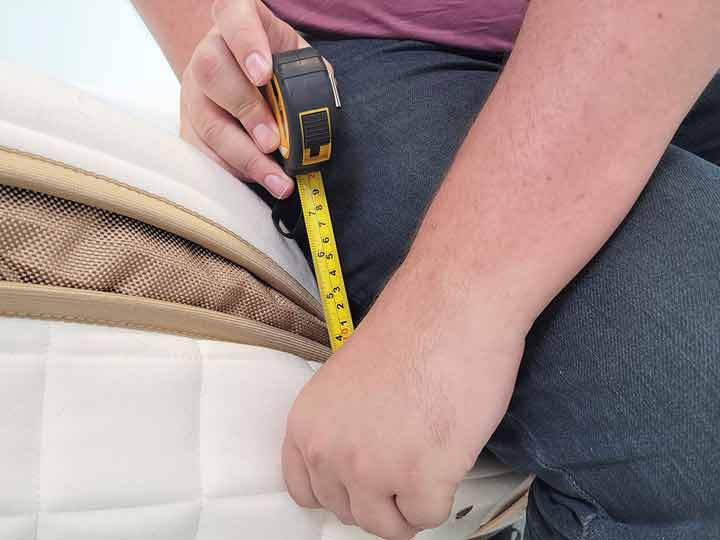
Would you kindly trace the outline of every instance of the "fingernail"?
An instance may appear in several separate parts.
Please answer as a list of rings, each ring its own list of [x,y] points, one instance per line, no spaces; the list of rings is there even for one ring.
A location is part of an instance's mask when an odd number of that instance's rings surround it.
[[[277,175],[268,175],[264,180],[265,187],[278,199],[284,199],[291,193],[293,186],[292,181]]]
[[[251,53],[246,59],[245,64],[248,74],[253,82],[257,85],[261,84],[264,80],[270,69],[270,67],[266,60],[258,53]]]
[[[278,146],[280,141],[279,138],[279,132],[270,128],[267,124],[258,124],[253,131],[253,136],[263,150],[268,153],[274,151]]]

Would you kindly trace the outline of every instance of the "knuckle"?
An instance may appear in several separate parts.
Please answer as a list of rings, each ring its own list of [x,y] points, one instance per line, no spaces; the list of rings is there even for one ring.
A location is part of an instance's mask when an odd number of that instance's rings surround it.
[[[181,75],[181,98],[187,98],[187,89],[189,85],[193,82],[194,76],[192,72],[192,57],[190,63],[186,66]]]
[[[422,509],[418,508],[414,509],[403,509],[404,514],[408,522],[412,526],[420,530],[437,528],[446,522],[449,518],[452,506],[452,501],[445,503],[427,504],[421,505]]]
[[[315,443],[311,443],[308,447],[305,453],[305,458],[311,468],[316,468],[326,463],[327,459],[326,453],[323,447],[319,444]]]
[[[371,478],[375,475],[377,468],[370,458],[363,452],[358,449],[348,450],[346,457],[346,461],[351,476],[359,485],[367,484]]]
[[[427,461],[414,454],[406,454],[403,458],[402,464],[397,467],[398,481],[402,485],[404,490],[413,493],[423,493],[427,490],[428,486],[433,484],[437,479],[429,473],[429,467],[422,465]]]
[[[271,37],[271,40],[278,44],[279,49],[297,49],[297,34],[293,28],[284,21],[276,17],[271,17],[268,22],[266,29],[267,34]]]
[[[220,70],[221,61],[219,55],[209,47],[203,46],[196,51],[192,61],[192,72],[202,87],[206,87],[212,83],[216,78]]]
[[[229,112],[236,118],[242,121],[246,121],[259,109],[262,104],[258,100],[251,99],[242,101],[235,105]]]
[[[246,175],[250,178],[255,179],[259,179],[261,175],[260,172],[265,156],[259,152],[254,152],[246,158],[241,165],[240,170]]]
[[[212,148],[215,148],[222,140],[225,127],[225,123],[217,119],[206,119],[201,125],[199,131],[200,136],[206,144]]]
[[[234,28],[228,30],[223,34],[227,44],[237,59],[240,60],[245,58],[257,44],[257,39],[258,29],[249,21],[244,21],[235,24]]]

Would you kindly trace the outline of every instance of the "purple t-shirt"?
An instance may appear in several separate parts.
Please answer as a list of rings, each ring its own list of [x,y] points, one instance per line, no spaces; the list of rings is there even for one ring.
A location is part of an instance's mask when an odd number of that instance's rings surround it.
[[[310,31],[320,31],[344,36],[412,39],[467,49],[490,51],[506,51],[511,49],[523,19],[529,0],[345,0],[265,0],[266,4],[281,18],[291,24]]]

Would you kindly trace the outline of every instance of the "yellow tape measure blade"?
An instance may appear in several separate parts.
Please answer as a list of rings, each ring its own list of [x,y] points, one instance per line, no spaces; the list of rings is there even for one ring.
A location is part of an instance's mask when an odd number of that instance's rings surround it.
[[[337,350],[352,335],[354,328],[347,294],[322,176],[321,172],[314,172],[297,176],[297,186],[303,212],[316,277],[326,320],[332,351]]]

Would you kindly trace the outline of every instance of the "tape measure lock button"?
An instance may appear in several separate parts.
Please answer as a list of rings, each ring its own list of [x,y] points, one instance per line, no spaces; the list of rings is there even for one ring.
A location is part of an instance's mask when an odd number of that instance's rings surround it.
[[[307,111],[300,114],[300,119],[302,134],[302,166],[308,166],[323,163],[330,160],[332,152],[332,132],[330,112],[328,107],[320,109]]]

